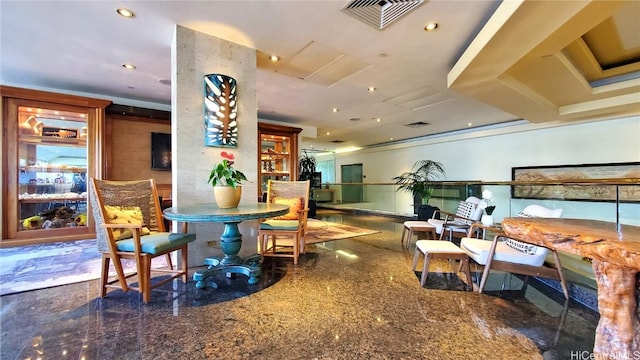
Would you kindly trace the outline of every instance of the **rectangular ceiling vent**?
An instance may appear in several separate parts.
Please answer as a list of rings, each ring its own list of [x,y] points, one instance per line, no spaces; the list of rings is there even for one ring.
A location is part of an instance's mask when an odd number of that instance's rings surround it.
[[[404,126],[413,127],[419,127],[426,126],[430,125],[430,123],[421,121],[416,121],[418,122],[409,123]]]
[[[346,141],[342,140],[332,140],[329,142],[334,143],[338,143],[336,144],[340,143],[344,143]]]
[[[384,28],[424,3],[424,0],[352,0],[340,10],[350,15],[379,30],[383,30]]]

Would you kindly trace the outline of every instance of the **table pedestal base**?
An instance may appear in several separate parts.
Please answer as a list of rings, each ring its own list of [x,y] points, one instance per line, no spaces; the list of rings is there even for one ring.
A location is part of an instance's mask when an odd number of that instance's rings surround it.
[[[238,228],[239,221],[224,222],[225,226],[223,234],[221,236],[221,246],[224,256],[222,259],[215,257],[205,258],[205,265],[208,265],[208,269],[203,271],[196,271],[193,277],[197,288],[202,289],[206,287],[205,280],[209,277],[221,273],[226,273],[229,277],[234,273],[243,274],[249,277],[248,284],[252,285],[257,283],[262,272],[261,267],[261,256],[257,254],[244,259],[237,255],[241,247],[242,236]]]
[[[599,359],[621,359],[640,355],[640,321],[636,311],[637,307],[635,293],[635,277],[638,270],[612,265],[604,261],[593,259],[593,269],[598,281],[598,307],[600,318],[596,332],[594,350]]]
[[[255,254],[243,260],[239,258],[239,262],[232,264],[224,264],[225,257],[221,260],[214,257],[205,259],[205,265],[210,266],[205,270],[195,272],[193,278],[196,283],[197,288],[202,289],[206,287],[205,280],[209,277],[221,273],[225,273],[229,276],[234,273],[242,274],[249,277],[248,284],[252,285],[258,283],[259,277],[262,273],[261,266],[261,258],[259,254]]]

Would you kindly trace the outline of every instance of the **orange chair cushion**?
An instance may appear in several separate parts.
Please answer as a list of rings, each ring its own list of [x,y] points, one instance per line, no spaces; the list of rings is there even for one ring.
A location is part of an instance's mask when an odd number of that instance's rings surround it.
[[[299,212],[304,209],[303,198],[300,197],[292,198],[275,197],[271,199],[271,203],[287,205],[289,206],[289,212],[286,214],[275,218],[275,219],[286,220],[295,220],[299,219]]]

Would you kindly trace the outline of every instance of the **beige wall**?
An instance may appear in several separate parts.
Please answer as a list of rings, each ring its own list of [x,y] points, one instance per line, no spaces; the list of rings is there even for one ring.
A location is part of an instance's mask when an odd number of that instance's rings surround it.
[[[151,133],[155,132],[171,134],[171,124],[167,121],[155,121],[144,118],[132,117],[120,117],[112,116],[107,120],[110,122],[111,130],[110,144],[111,152],[111,163],[107,166],[109,167],[108,174],[109,180],[133,180],[153,178],[159,184],[171,184],[171,171],[155,170],[151,169]]]

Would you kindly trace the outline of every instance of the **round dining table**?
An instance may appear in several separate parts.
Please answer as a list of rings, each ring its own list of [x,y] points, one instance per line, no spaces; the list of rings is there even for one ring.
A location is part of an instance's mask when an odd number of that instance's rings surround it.
[[[220,208],[213,204],[200,204],[170,207],[163,211],[165,218],[172,221],[187,223],[195,222],[206,223],[224,223],[224,229],[220,242],[224,257],[209,257],[205,259],[206,270],[195,272],[193,277],[197,288],[205,288],[207,278],[219,273],[231,274],[236,273],[247,275],[249,284],[256,284],[262,272],[261,267],[261,258],[259,254],[252,255],[244,259],[238,256],[242,243],[242,236],[237,225],[243,221],[274,217],[286,214],[289,210],[289,206],[285,205],[268,203],[247,203],[234,208]]]

